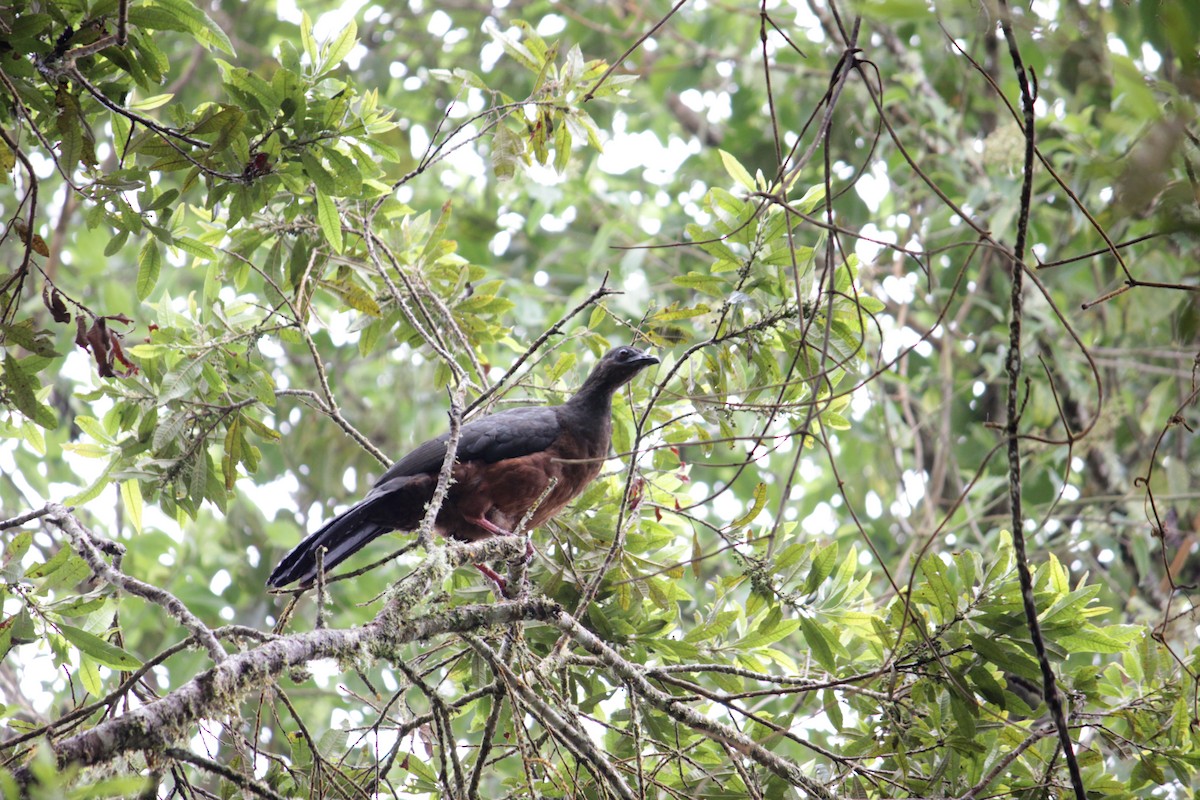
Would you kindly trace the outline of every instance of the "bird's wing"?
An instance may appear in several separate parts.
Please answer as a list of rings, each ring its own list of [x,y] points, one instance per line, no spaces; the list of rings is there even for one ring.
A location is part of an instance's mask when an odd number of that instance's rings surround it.
[[[555,407],[522,407],[491,414],[464,424],[461,430],[456,455],[458,462],[480,461],[489,464],[542,451],[549,447],[560,434],[559,416]],[[379,479],[370,494],[388,491],[398,478],[439,472],[445,457],[448,433],[420,445],[392,465]]]

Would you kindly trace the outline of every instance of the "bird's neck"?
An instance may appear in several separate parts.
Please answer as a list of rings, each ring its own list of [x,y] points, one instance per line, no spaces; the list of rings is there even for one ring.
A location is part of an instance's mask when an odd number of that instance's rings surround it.
[[[572,410],[584,415],[608,419],[611,414],[613,389],[600,384],[592,384],[589,380],[566,403]]]
[[[560,409],[560,420],[582,448],[584,458],[604,459],[608,454],[612,433],[612,391],[585,392],[581,390],[569,399]]]

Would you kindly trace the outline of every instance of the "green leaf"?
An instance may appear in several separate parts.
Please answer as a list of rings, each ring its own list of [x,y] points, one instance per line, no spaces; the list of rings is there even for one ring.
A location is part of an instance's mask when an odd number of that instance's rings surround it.
[[[801,620],[791,619],[792,620],[781,621],[768,630],[759,630],[744,637],[738,641],[737,646],[740,650],[752,650],[767,646],[788,636],[801,627]]]
[[[980,664],[975,664],[968,671],[973,687],[989,702],[1001,709],[1005,708],[1005,700],[1003,688],[987,668]]]
[[[90,694],[96,697],[103,696],[103,685],[96,660],[85,654],[81,656],[79,668],[76,674],[85,690]]]
[[[691,271],[684,275],[672,277],[672,282],[681,287],[694,289],[708,295],[716,297],[725,297],[728,287],[728,283],[725,279],[693,271]]]
[[[554,170],[560,174],[564,173],[569,163],[571,148],[571,138],[570,131],[567,125],[560,124],[555,131],[554,141],[555,149]]]
[[[380,317],[381,309],[373,297],[363,288],[353,283],[347,282],[340,282],[322,281],[322,285],[337,294],[347,306],[372,317]]]
[[[142,519],[143,501],[139,483],[135,480],[126,480],[120,484],[120,494],[123,505],[136,532],[142,534]]]
[[[356,44],[357,28],[355,21],[351,19],[348,24],[328,46],[323,60],[321,71],[325,72],[334,68],[349,54]]]
[[[921,561],[921,571],[927,582],[926,586],[919,587],[918,593],[923,601],[931,604],[937,609],[942,622],[947,622],[955,616],[957,593],[948,578],[945,564],[937,554],[931,554]]]
[[[157,452],[162,450],[179,439],[184,429],[185,423],[190,419],[190,415],[182,410],[169,416],[156,427],[152,440],[152,449]]]
[[[42,578],[51,575],[67,563],[73,552],[70,547],[63,546],[47,561],[41,564],[35,566],[26,572],[25,577],[32,579]]]
[[[163,379],[162,386],[158,396],[158,404],[161,406],[186,395],[192,390],[208,356],[211,351],[205,351],[194,359],[186,363],[183,368],[176,372],[167,374]]]
[[[801,617],[799,620],[802,631],[811,653],[818,663],[831,672],[835,672],[836,662],[831,644],[826,631],[823,626],[818,625],[815,621],[807,617]]]
[[[55,350],[51,332],[46,330],[35,330],[32,319],[26,319],[7,326],[0,325],[0,344],[6,345],[15,344],[32,353],[47,358],[55,358],[60,354]]]
[[[757,188],[753,178],[741,163],[731,154],[724,150],[718,150],[723,164],[728,174],[739,184],[750,191],[756,191]]]
[[[825,188],[823,184],[818,184],[809,188],[806,192],[800,199],[793,201],[792,206],[803,213],[811,213],[816,207],[825,197]]]
[[[313,23],[307,11],[302,11],[302,17],[300,25],[300,32],[303,49],[314,69],[318,65],[319,53],[317,44],[313,34]]]
[[[823,425],[835,430],[849,430],[851,426],[850,420],[841,415],[828,410],[820,414],[820,420]]]
[[[333,168],[333,173],[336,180],[336,190],[330,193],[338,196],[355,196],[361,192],[363,183],[362,171],[357,163],[352,159],[334,148],[322,148],[322,152]]]
[[[94,418],[86,415],[79,415],[75,417],[75,423],[80,429],[97,442],[105,444],[113,444],[115,443],[111,436],[106,432],[100,422]]]
[[[33,535],[33,531],[23,530],[11,538],[5,547],[3,558],[3,564],[6,566],[14,561],[19,562],[32,545]]]
[[[340,220],[335,204],[331,198],[318,189],[316,193],[316,200],[318,221],[324,236],[335,252],[341,254],[343,247],[343,241]]]
[[[143,245],[139,253],[138,264],[138,273],[135,286],[136,294],[139,300],[146,300],[155,287],[161,271],[161,256],[155,239],[149,237]]]
[[[745,526],[754,520],[759,514],[765,506],[768,493],[766,483],[760,482],[754,488],[751,507],[745,511],[742,515],[731,523],[730,528],[735,529]]]
[[[506,181],[511,179],[515,176],[519,161],[524,152],[524,140],[505,125],[501,124],[497,129],[492,141],[492,166],[493,172],[498,181]]]
[[[125,230],[120,230],[113,235],[106,244],[103,253],[105,257],[111,257],[121,250],[124,246],[128,238],[129,232]]]
[[[494,26],[489,31],[494,39],[501,44],[506,54],[530,71],[537,73],[541,71],[543,64],[525,45],[505,32]]]
[[[839,547],[836,541],[822,548],[815,554],[812,567],[806,579],[803,591],[806,594],[811,594],[829,577],[837,563]]]
[[[191,33],[198,43],[210,50],[215,47],[230,55],[235,55],[234,47],[228,37],[212,18],[189,0],[146,0],[142,10],[160,9],[168,14],[178,25],[177,29]]]
[[[718,613],[711,622],[695,626],[685,634],[684,641],[692,643],[698,643],[714,639],[725,633],[728,629],[741,615],[741,611],[724,611]]]
[[[117,453],[111,459],[100,475],[87,487],[64,501],[66,505],[81,505],[97,497],[109,485],[109,477],[124,458],[121,453]]]
[[[334,177],[320,162],[312,152],[306,149],[299,154],[305,173],[312,181],[318,192],[331,196],[336,194],[336,185]]]
[[[972,650],[982,658],[1002,670],[1010,672],[1032,681],[1041,681],[1040,667],[1034,659],[1007,641],[993,639],[971,632],[968,637]]]
[[[103,639],[76,627],[60,623],[56,627],[64,638],[82,652],[92,657],[97,663],[114,669],[125,670],[134,670],[141,666],[140,661],[120,648]]]
[[[1070,652],[1076,653],[1083,652],[1107,654],[1120,653],[1129,649],[1134,640],[1145,635],[1145,629],[1137,625],[1111,625],[1100,628],[1090,624],[1085,624],[1076,631],[1067,635],[1055,636],[1048,634],[1047,637]]]
[[[209,246],[192,238],[184,236],[177,236],[173,238],[172,245],[176,248],[196,257],[207,260],[213,260],[217,258],[216,251]]]
[[[6,353],[4,360],[3,384],[7,386],[9,399],[19,411],[45,429],[52,430],[57,428],[58,420],[54,412],[36,398],[36,393],[40,388],[34,377],[27,372],[20,361]]]

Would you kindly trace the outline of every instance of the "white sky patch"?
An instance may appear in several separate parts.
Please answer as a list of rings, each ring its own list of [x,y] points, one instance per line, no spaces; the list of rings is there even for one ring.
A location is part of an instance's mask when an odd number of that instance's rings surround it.
[[[912,329],[907,327],[896,329],[891,318],[882,316],[878,318],[884,333],[881,345],[881,356],[886,361],[892,361],[903,351],[911,350],[920,356],[927,357],[932,354],[932,347],[928,342],[923,340],[921,335]]]
[[[869,172],[860,175],[854,186],[856,192],[872,213],[878,212],[882,201],[890,189],[890,181],[888,177],[886,165],[883,161],[876,161]]]
[[[331,658],[326,658],[308,662],[307,667],[312,676],[315,683],[322,688],[328,688],[330,681],[342,674],[342,670],[340,669],[336,660]]]
[[[327,315],[325,321],[325,329],[329,336],[332,343],[339,347],[344,347],[358,343],[360,333],[357,331],[351,331],[350,328],[359,315],[350,311],[338,311]]]
[[[1162,57],[1153,47],[1149,42],[1143,42],[1141,50],[1141,61],[1147,71],[1152,72],[1157,72],[1162,64]]]
[[[893,244],[898,243],[898,236],[894,230],[882,230],[872,223],[868,223],[861,228],[860,232],[865,238],[855,239],[855,252],[862,263],[871,263],[875,261],[880,252],[884,249],[884,245],[868,240],[872,239]]]
[[[511,244],[512,236],[511,232],[502,230],[496,233],[493,237],[488,246],[489,252],[496,256],[503,256],[507,251]]]
[[[851,412],[851,418],[856,421],[862,421],[872,406],[869,391],[865,385],[859,387],[852,392],[850,408]]]
[[[232,581],[230,573],[225,569],[220,569],[215,573],[210,581],[209,590],[212,594],[219,596],[231,585]]]
[[[503,46],[495,40],[484,45],[480,51],[480,67],[482,72],[486,73],[491,71],[504,53]]]
[[[428,33],[437,38],[441,39],[449,32],[453,25],[453,21],[450,16],[443,11],[438,9],[431,14],[427,27]]]
[[[801,526],[805,533],[819,535],[831,535],[837,531],[837,519],[833,508],[829,503],[822,501],[814,508],[813,512],[803,519]]]
[[[728,520],[734,520],[742,515],[744,508],[744,504],[729,491],[722,493],[712,500],[710,504],[710,508],[717,519]]]
[[[905,470],[902,476],[902,485],[901,490],[891,508],[892,513],[897,516],[909,517],[915,507],[925,495],[926,477],[912,470]]]
[[[709,123],[720,123],[732,117],[732,98],[728,92],[710,90],[702,92],[693,88],[684,90],[679,96],[680,101],[686,106],[699,114],[703,114]]]
[[[701,147],[698,141],[685,141],[677,137],[671,137],[665,147],[654,132],[648,131],[628,133],[626,129],[627,118],[618,112],[613,119],[613,136],[605,145],[604,151],[597,160],[598,168],[607,174],[620,175],[637,168],[645,169],[647,181],[657,185],[665,184],[690,156],[700,152]]]
[[[302,18],[301,13],[295,1],[296,0],[278,0],[277,4],[276,13],[277,18],[283,21],[299,24]]]
[[[629,292],[635,292],[645,287],[647,283],[644,273],[639,270],[635,270],[628,273],[625,277],[623,283],[623,290]]]
[[[419,159],[423,156],[429,146],[431,140],[423,125],[415,124],[409,129],[410,143],[410,151],[413,157]]]
[[[568,206],[562,213],[557,215],[549,213],[544,214],[539,222],[540,227],[549,232],[555,233],[564,232],[575,219],[577,215],[575,206]]]
[[[189,743],[191,751],[210,758],[220,751],[220,739],[221,727],[219,723],[211,720],[199,720],[196,727],[198,733],[191,738]]]
[[[867,516],[872,519],[879,519],[883,513],[882,499],[873,490],[869,490],[864,497],[863,504],[864,511]]]
[[[557,35],[566,29],[566,19],[557,14],[547,14],[541,18],[536,27],[536,33],[541,37],[545,38]]]
[[[537,184],[544,186],[553,186],[561,184],[567,180],[567,175],[558,173],[552,166],[538,164],[535,162],[524,168],[524,172],[527,177]]]
[[[899,304],[904,305],[911,303],[915,298],[915,290],[919,277],[916,273],[910,273],[903,276],[887,275],[881,282],[881,286],[887,297]]]

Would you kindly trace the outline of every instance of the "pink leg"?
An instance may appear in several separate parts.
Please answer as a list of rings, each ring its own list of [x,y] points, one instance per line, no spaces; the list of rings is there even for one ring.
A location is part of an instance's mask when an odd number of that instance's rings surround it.
[[[485,530],[494,535],[509,536],[513,535],[512,532],[501,528],[485,518],[481,516],[479,517],[469,517],[465,518],[467,522]]]
[[[497,599],[502,599],[506,597],[507,583],[506,579],[486,564],[478,563],[473,565],[486,577],[496,585],[498,592]]]
[[[506,597],[507,580],[488,565],[478,563],[474,565],[480,572],[497,586],[500,597]],[[466,518],[466,521],[494,535],[501,536],[514,536],[512,532],[501,528],[485,518],[481,517]],[[531,560],[534,552],[533,543],[527,539],[525,558],[527,562]]]
[[[475,517],[473,518],[466,518],[466,521],[495,535],[504,536],[511,536],[515,535],[511,531],[501,528],[490,521],[483,517]],[[527,540],[526,545],[526,553],[525,557],[527,561],[532,558],[534,551],[531,541]]]

